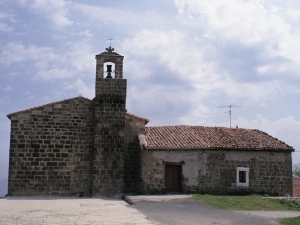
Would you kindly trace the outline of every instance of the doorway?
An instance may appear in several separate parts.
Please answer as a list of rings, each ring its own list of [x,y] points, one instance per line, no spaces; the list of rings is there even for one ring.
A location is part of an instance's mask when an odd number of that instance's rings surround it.
[[[180,165],[166,165],[165,168],[165,183],[166,191],[169,192],[181,192],[181,176],[182,166]]]

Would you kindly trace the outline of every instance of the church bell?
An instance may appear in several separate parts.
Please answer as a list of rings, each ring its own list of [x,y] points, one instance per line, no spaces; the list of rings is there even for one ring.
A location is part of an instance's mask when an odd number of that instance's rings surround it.
[[[111,74],[112,70],[111,67],[112,69],[112,65],[106,65],[107,67],[107,72],[106,70],[107,74],[106,78],[112,78]]]

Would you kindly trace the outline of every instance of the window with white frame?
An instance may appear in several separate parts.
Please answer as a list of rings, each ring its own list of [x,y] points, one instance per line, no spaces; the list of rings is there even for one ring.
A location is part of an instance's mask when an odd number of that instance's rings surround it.
[[[236,174],[236,186],[241,186],[248,187],[249,185],[249,168],[243,167],[237,167]]]

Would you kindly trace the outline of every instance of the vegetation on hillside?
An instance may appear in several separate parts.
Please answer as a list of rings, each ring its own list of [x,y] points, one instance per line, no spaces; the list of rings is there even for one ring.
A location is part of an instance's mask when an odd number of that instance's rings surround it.
[[[300,177],[300,163],[296,163],[298,164],[294,164],[292,168],[292,173],[294,177]]]

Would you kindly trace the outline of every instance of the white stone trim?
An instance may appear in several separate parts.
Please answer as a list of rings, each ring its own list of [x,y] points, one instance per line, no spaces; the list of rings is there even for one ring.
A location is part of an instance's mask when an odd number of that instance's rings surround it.
[[[248,187],[249,185],[249,168],[243,167],[237,167],[236,170],[236,186]],[[243,171],[247,174],[245,174],[246,178],[246,181],[244,182],[240,182],[239,176],[239,172],[241,171]]]

